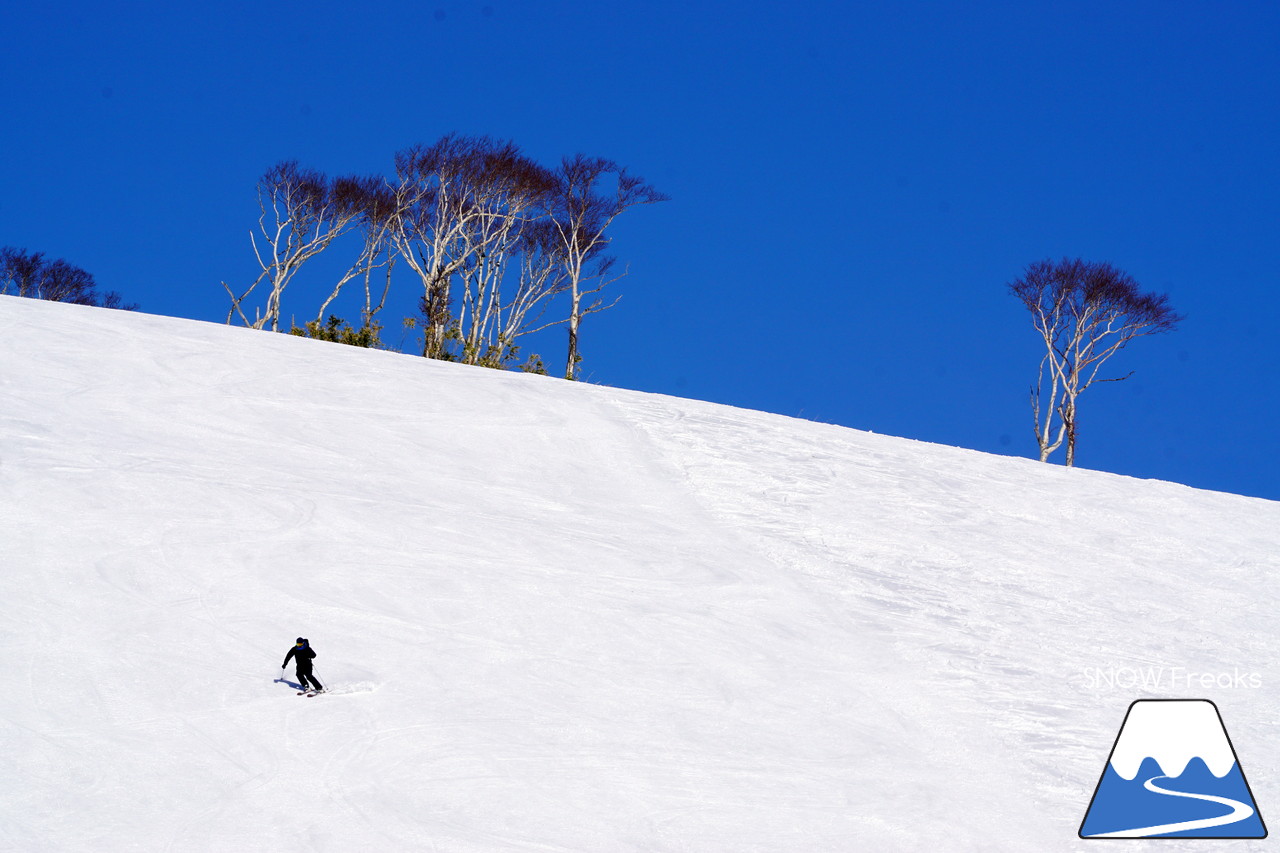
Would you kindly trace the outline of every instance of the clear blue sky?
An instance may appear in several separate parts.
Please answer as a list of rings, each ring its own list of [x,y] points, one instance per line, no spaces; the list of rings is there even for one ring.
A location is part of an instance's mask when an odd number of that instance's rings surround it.
[[[584,375],[593,382],[693,397],[1007,455],[1035,455],[1027,396],[1039,358],[1036,333],[1004,285],[1034,259],[1069,256],[1113,262],[1188,318],[1175,334],[1138,340],[1111,363],[1130,380],[1092,387],[1081,401],[1080,466],[1280,500],[1280,465],[1272,448],[1280,415],[1276,374],[1280,366],[1280,6],[1273,2],[985,3],[530,2],[441,0],[424,3],[219,3],[21,3],[4,12],[5,48],[0,54],[0,243],[64,257],[151,313],[223,321],[229,305],[219,280],[244,284],[256,274],[247,234],[256,221],[254,181],[270,165],[289,158],[330,173],[389,173],[394,151],[453,132],[511,139],[547,165],[575,151],[617,159],[673,198],[619,219],[613,249],[631,267],[619,306],[583,325]],[[309,317],[319,303],[300,285],[286,293],[285,312]],[[394,318],[411,313],[416,292],[406,276]],[[537,347],[555,364],[564,345],[559,331]]]

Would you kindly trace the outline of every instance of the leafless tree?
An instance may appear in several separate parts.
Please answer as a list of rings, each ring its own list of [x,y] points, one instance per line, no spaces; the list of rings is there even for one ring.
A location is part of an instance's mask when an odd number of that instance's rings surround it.
[[[0,251],[0,293],[45,300],[136,311],[137,304],[125,304],[120,294],[114,291],[99,293],[93,276],[88,272],[61,259],[48,260],[42,252],[31,253],[10,247],[2,247]]]
[[[264,245],[260,248],[257,235],[251,233],[251,242],[262,273],[238,298],[224,282],[233,302],[228,322],[237,314],[245,324],[254,328],[278,330],[282,295],[301,267],[357,223],[362,211],[359,196],[340,182],[330,182],[322,172],[298,167],[297,161],[284,161],[271,168],[260,178],[257,186],[260,212],[258,227]],[[264,306],[251,322],[242,308],[244,302],[264,280],[271,287]]]
[[[605,233],[616,217],[630,207],[662,201],[668,198],[637,176],[633,176],[613,161],[578,154],[563,160],[557,174],[557,183],[550,215],[558,241],[569,298],[568,343],[565,378],[577,378],[580,360],[579,339],[582,318],[616,305],[616,298],[607,304],[599,294],[609,284],[626,275],[626,271],[610,276],[615,259],[603,254],[610,241]]]
[[[396,213],[389,235],[398,253],[419,277],[423,287],[420,305],[425,318],[423,355],[432,358],[447,358],[447,338],[454,324],[449,290],[451,278],[466,264],[466,233],[485,214],[473,203],[472,194],[477,178],[478,153],[491,144],[489,140],[448,135],[431,146],[416,145],[395,154],[396,185]]]
[[[341,209],[354,209],[358,211],[357,223],[362,239],[360,252],[336,283],[329,295],[321,304],[315,320],[316,325],[323,324],[328,308],[338,297],[346,284],[357,278],[363,278],[364,290],[364,304],[362,312],[362,326],[367,328],[371,325],[376,314],[384,307],[391,283],[391,272],[394,265],[390,236],[395,221],[396,207],[395,195],[382,179],[373,177],[347,177],[334,180],[333,193]],[[375,302],[373,298],[372,276],[376,269],[385,269],[386,275],[380,298]]]
[[[1066,259],[1056,263],[1045,259],[1029,265],[1022,276],[1009,284],[1010,290],[1031,313],[1033,323],[1045,346],[1036,384],[1031,390],[1031,405],[1041,461],[1045,461],[1066,441],[1066,465],[1075,465],[1078,428],[1078,398],[1094,382],[1119,381],[1133,374],[1108,378],[1098,377],[1104,363],[1134,338],[1170,331],[1183,319],[1169,307],[1167,294],[1142,293],[1136,280],[1109,264]]]
[[[536,242],[529,238],[546,206],[546,200],[555,183],[553,175],[523,155],[509,142],[476,153],[478,160],[470,193],[470,205],[481,215],[469,218],[469,227],[462,229],[462,251],[465,261],[459,272],[462,294],[458,320],[458,337],[464,363],[504,366],[511,351],[511,342],[522,333],[519,321],[528,313],[519,309],[532,295],[523,286],[529,282],[525,266],[517,261],[522,251],[532,248]],[[504,290],[511,278],[509,266],[518,262],[516,294],[510,295]]]
[[[503,352],[515,346],[517,339],[568,322],[565,316],[544,323],[540,323],[550,303],[568,287],[562,250],[554,224],[548,220],[542,219],[530,225],[523,234],[518,256],[520,261],[515,290],[507,304],[499,337],[499,344]]]
[[[322,174],[286,160],[266,172],[258,182],[259,228],[250,238],[262,272],[239,296],[223,283],[232,301],[228,322],[237,316],[249,327],[278,329],[282,295],[301,267],[345,234],[358,229],[362,237],[360,252],[333,285],[307,329],[327,330],[325,314],[351,281],[364,279],[364,327],[386,303],[393,266],[402,259],[421,281],[423,356],[505,367],[516,357],[517,339],[564,322],[570,331],[566,378],[577,377],[580,325],[584,316],[610,307],[599,294],[613,280],[614,259],[606,255],[609,225],[626,208],[666,199],[659,192],[611,161],[581,155],[565,159],[557,171],[547,170],[522,154],[514,143],[450,134],[431,145],[417,145],[396,153],[394,179],[348,177],[330,181]],[[562,292],[568,296],[568,311],[562,317],[543,324],[544,313]],[[265,282],[269,291],[251,319],[244,305]],[[385,268],[386,282],[377,298],[372,276]],[[419,328],[411,319],[405,328]]]
[[[419,304],[424,318],[423,356],[438,358],[457,358],[467,363],[504,364],[511,340],[523,332],[519,325],[528,315],[529,292],[519,286],[513,297],[502,291],[514,262],[527,245],[526,234],[548,208],[548,197],[557,183],[552,175],[520,152],[514,143],[479,137],[447,136],[430,146],[416,146],[396,154],[397,211],[390,234],[397,251],[420,278],[424,290]],[[460,297],[455,300],[451,289],[456,280]]]
[[[31,253],[5,246],[0,252],[0,294],[12,295],[31,298],[41,298],[47,264],[44,259],[44,252]]]

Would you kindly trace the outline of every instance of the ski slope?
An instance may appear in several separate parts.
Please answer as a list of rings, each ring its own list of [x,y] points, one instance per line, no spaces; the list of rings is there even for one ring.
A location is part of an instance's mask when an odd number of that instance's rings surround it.
[[[1130,701],[1151,696],[1210,698],[1219,706],[1264,819],[1280,814],[1277,639],[1280,504],[1002,457],[687,400],[468,367],[198,322],[0,297],[0,768],[0,849],[19,851],[704,851],[1089,850],[1076,833]],[[275,679],[296,635],[317,649],[316,674],[337,693],[308,700]],[[1179,668],[1186,680],[1149,689],[1100,684],[1087,668]],[[1258,687],[1192,682],[1190,674],[1254,673]],[[1160,850],[1198,849],[1194,841],[1166,841]]]

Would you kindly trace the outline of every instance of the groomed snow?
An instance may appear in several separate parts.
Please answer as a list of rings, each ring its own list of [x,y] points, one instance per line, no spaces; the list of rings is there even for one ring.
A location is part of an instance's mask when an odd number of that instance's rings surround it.
[[[0,849],[20,851],[886,851],[1091,849],[1075,835],[1130,701],[1143,697],[1212,698],[1220,709],[1265,820],[1277,806],[1277,571],[1280,567],[1280,504],[955,449],[698,402],[448,364],[210,324],[0,297],[0,768]],[[312,640],[319,678],[342,693],[307,700],[277,681],[284,653],[299,634]],[[1173,682],[1135,688],[1123,673],[1173,667]]]

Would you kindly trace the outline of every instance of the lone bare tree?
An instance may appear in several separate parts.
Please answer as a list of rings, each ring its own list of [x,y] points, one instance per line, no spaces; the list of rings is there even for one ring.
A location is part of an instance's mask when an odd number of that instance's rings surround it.
[[[1143,293],[1134,278],[1109,264],[1067,259],[1055,263],[1046,259],[1030,264],[1022,275],[1007,286],[1031,313],[1033,324],[1046,347],[1030,397],[1041,462],[1045,460],[1066,441],[1066,466],[1074,466],[1078,431],[1078,398],[1093,382],[1120,381],[1133,374],[1100,379],[1101,366],[1134,338],[1173,330],[1183,318],[1170,308],[1166,294]]]
[[[570,303],[568,319],[568,347],[565,378],[574,380],[578,374],[580,325],[584,316],[612,307],[618,299],[605,304],[603,297],[596,296],[609,284],[626,275],[626,271],[609,277],[615,259],[602,254],[610,242],[605,232],[618,215],[632,206],[663,201],[669,198],[636,176],[631,175],[613,161],[578,154],[564,159],[557,174],[558,182],[550,215],[558,239]],[[615,175],[611,193],[607,185],[607,175]]]

